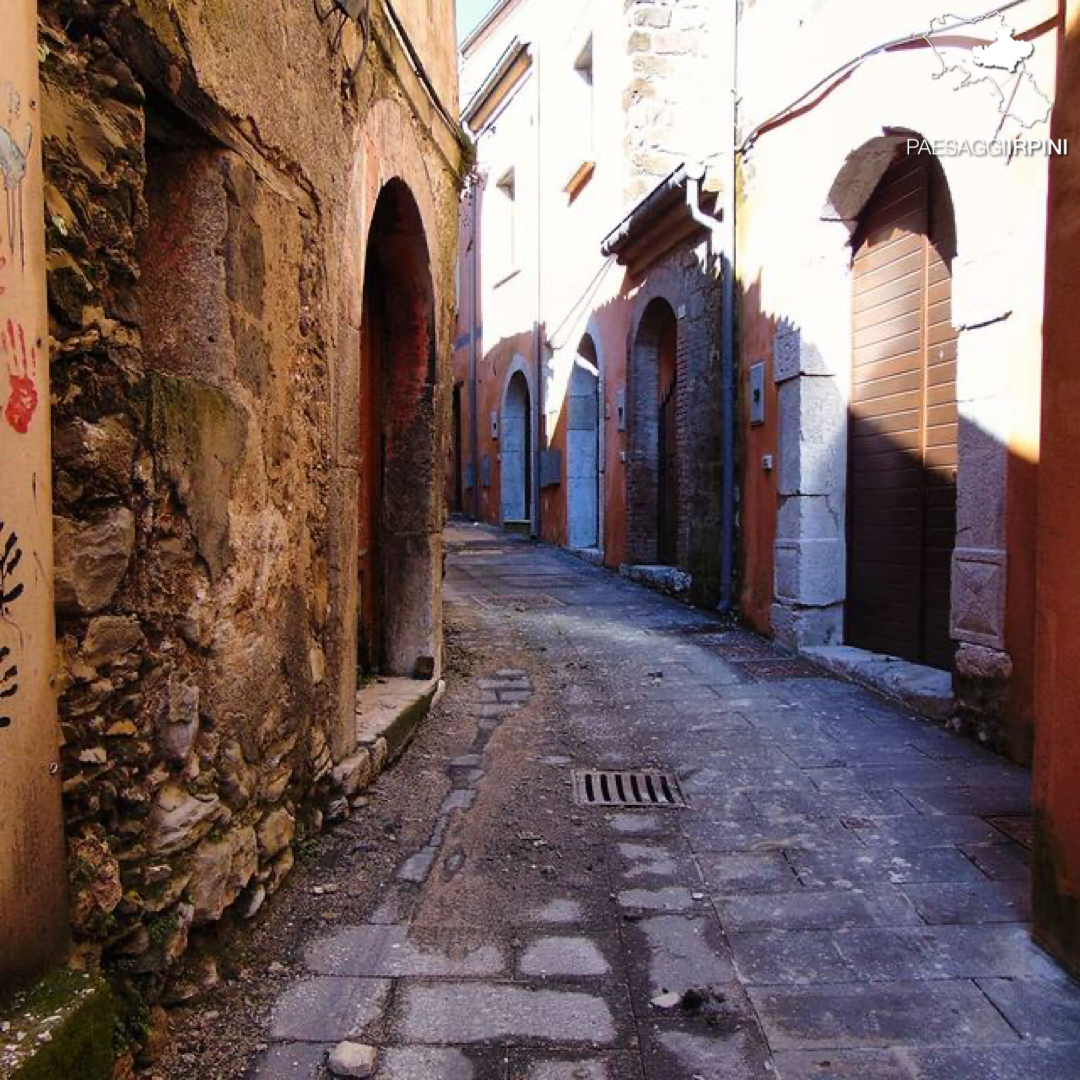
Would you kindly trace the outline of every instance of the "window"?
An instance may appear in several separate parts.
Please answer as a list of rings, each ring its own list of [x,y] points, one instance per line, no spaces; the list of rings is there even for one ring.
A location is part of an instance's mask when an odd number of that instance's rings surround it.
[[[587,183],[595,168],[594,134],[595,128],[593,47],[593,38],[590,36],[574,62],[570,88],[568,115],[571,119],[572,128],[568,140],[570,160],[567,164],[568,181],[565,190],[572,201]]]
[[[496,242],[499,247],[500,281],[518,269],[517,234],[517,195],[515,169],[509,169],[496,184],[498,205]]]
[[[594,73],[593,68],[593,40],[591,35],[573,66],[579,81],[577,89],[578,102],[581,107],[581,121],[584,133],[582,146],[591,154],[592,149],[594,121],[593,96]]]

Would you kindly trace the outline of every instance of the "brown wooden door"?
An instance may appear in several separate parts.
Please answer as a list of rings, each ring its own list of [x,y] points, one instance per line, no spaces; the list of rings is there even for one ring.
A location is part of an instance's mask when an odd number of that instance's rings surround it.
[[[660,402],[658,440],[659,448],[658,473],[658,563],[667,566],[676,566],[678,561],[679,502],[678,471],[677,380],[673,379],[662,395]]]
[[[951,263],[955,248],[953,215],[945,180],[935,162],[920,158],[899,160],[885,174],[863,214],[855,237],[853,359],[849,454],[847,643],[945,669],[951,665],[953,647],[949,633],[951,559],[955,541],[958,416],[956,400],[956,335],[951,322]]]

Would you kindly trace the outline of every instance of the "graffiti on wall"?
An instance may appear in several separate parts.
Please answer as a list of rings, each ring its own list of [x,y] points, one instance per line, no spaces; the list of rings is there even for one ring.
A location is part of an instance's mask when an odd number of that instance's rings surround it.
[[[9,386],[9,393],[4,415],[11,428],[20,434],[26,434],[38,405],[38,395],[36,387],[37,373],[37,348],[32,344],[28,350],[24,327],[8,318],[5,329],[0,330],[0,341],[7,359]]]
[[[8,619],[13,604],[23,595],[24,587],[19,570],[23,555],[17,534],[9,529],[0,552],[0,618]],[[5,646],[0,646],[0,728],[10,727],[12,720],[7,711],[10,702],[18,693],[18,667],[13,661],[11,650]],[[5,525],[0,521],[0,538],[5,537]]]
[[[14,288],[17,302],[19,280],[26,274],[26,242],[24,190],[33,139],[33,126],[23,115],[22,96],[11,83],[0,83],[0,188],[4,197],[0,209],[0,300]],[[28,342],[24,323],[19,318],[0,315],[0,350],[7,370],[8,388],[3,414],[6,422],[16,434],[25,435],[29,430],[38,407],[38,344],[32,334]],[[0,520],[0,619],[6,624],[11,620],[12,608],[22,596],[25,588],[21,574],[23,551],[16,531]],[[19,692],[19,667],[12,647],[0,643],[0,729],[11,727],[11,711]]]
[[[0,237],[12,258],[18,257],[21,266],[25,266],[25,238],[23,203],[23,188],[33,137],[33,129],[30,122],[22,118],[22,102],[20,94],[10,83],[1,83],[0,88],[0,174],[4,195],[4,216],[0,224],[5,226],[5,231]]]

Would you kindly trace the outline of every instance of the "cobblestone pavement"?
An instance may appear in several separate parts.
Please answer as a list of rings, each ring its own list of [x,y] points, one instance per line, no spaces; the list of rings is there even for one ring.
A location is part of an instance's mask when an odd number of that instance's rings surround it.
[[[395,880],[363,923],[314,930],[302,951],[305,974],[288,986],[272,1011],[266,1049],[251,1066],[257,1080],[318,1077],[327,1051],[348,1037],[378,1046],[381,1080],[740,1080],[751,1077],[880,1080],[1039,1080],[1080,1077],[1080,991],[1029,941],[1028,898],[1029,783],[1027,774],[859,688],[827,678],[758,639],[561,553],[478,527],[451,528],[446,617],[454,644],[498,659],[446,695],[470,702],[469,734],[447,765],[445,795],[421,845],[401,853]],[[574,804],[574,769],[670,769],[680,779],[689,807],[621,810]],[[409,777],[409,755],[396,771]]]

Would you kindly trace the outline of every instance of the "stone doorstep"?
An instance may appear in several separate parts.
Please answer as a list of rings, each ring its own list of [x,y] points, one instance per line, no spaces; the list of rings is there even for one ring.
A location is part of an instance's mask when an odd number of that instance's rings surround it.
[[[689,593],[693,583],[691,575],[675,567],[663,565],[624,565],[619,568],[620,575],[640,585],[673,597],[682,597]]]
[[[108,1080],[112,1075],[114,1060],[115,1001],[103,980],[85,973],[58,969],[27,991],[18,995],[0,1014],[0,1080]]]
[[[604,567],[604,552],[597,548],[568,548],[564,549],[570,554],[592,566],[602,568]]]
[[[419,680],[404,678],[388,678],[370,684],[357,692],[356,700],[357,746],[368,748],[376,748],[380,739],[385,740],[387,751],[385,765],[391,764],[401,756],[415,733],[419,724],[441,697],[445,689],[445,683],[442,679]]]
[[[942,722],[951,718],[955,708],[951,673],[849,646],[815,646],[802,648],[800,655],[832,673],[861,684],[903,704],[929,719]]]

